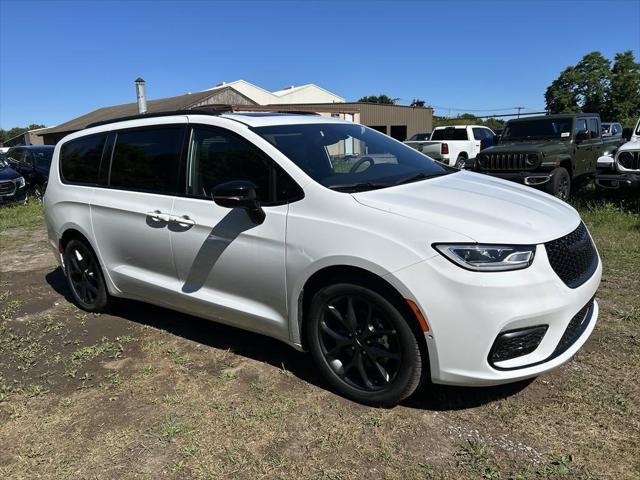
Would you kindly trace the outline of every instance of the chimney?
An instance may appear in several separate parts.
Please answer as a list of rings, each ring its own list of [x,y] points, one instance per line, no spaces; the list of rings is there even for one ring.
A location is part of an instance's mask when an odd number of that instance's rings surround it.
[[[147,112],[147,108],[145,90],[145,81],[139,76],[135,81],[137,101],[138,107],[138,114],[144,114]]]

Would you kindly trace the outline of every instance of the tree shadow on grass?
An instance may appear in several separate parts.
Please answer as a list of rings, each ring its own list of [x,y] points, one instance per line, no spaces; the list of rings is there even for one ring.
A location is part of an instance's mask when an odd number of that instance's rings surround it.
[[[331,390],[330,386],[320,374],[310,354],[297,351],[284,343],[272,338],[208,320],[137,301],[117,299],[110,315],[140,324],[150,326],[197,343],[221,350],[229,350],[236,354],[286,370],[302,380],[323,389]],[[427,382],[411,397],[403,402],[403,406],[416,409],[438,411],[461,410],[480,406],[514,394],[526,387],[529,382],[525,382],[497,387],[485,387],[467,388],[442,386]],[[59,294],[71,303],[72,299],[62,268],[57,268],[45,276],[47,283]]]

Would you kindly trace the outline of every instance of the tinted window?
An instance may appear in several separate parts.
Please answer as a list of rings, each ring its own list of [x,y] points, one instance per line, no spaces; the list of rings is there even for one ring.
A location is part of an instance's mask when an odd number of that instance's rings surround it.
[[[114,187],[158,193],[178,193],[180,156],[185,127],[180,126],[158,127],[125,131],[117,133],[110,174],[110,185]]]
[[[446,128],[435,130],[432,134],[431,139],[432,141],[439,140],[468,140],[467,129],[465,128]]]
[[[61,147],[60,156],[60,169],[63,181],[71,183],[86,184],[100,184],[105,182],[99,181],[100,164],[107,134],[100,134],[81,138],[67,142]]]
[[[227,130],[210,127],[197,127],[192,129],[187,176],[187,193],[199,197],[210,198],[215,187],[222,183],[235,180],[248,180],[255,184],[258,199],[265,204],[301,198],[302,192],[292,179],[264,153],[245,139]]]
[[[590,118],[592,119],[589,119],[589,127],[591,134],[591,138],[597,138],[600,136],[600,132],[598,126],[598,120],[594,118]]]

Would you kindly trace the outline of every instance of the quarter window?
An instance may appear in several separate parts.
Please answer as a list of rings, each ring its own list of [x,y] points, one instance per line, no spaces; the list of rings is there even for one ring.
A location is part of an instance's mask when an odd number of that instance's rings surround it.
[[[181,126],[158,127],[124,131],[117,133],[110,174],[110,186],[120,188],[157,193],[175,194],[179,192],[179,173],[180,157],[185,128]]]
[[[106,138],[106,134],[82,137],[68,142],[61,147],[60,158],[61,172],[63,181],[68,183],[85,184],[92,185],[105,183],[99,179],[100,165]]]

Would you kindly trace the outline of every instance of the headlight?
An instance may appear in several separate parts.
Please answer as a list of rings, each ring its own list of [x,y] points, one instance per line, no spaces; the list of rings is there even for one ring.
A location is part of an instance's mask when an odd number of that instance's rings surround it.
[[[531,265],[535,254],[535,245],[526,246],[514,245],[458,244],[433,244],[434,248],[440,253],[448,259],[463,268],[470,270],[482,272],[487,271],[501,271],[516,270],[526,268]]]
[[[25,180],[23,176],[19,177],[15,180],[16,188],[21,188],[25,186]]]

